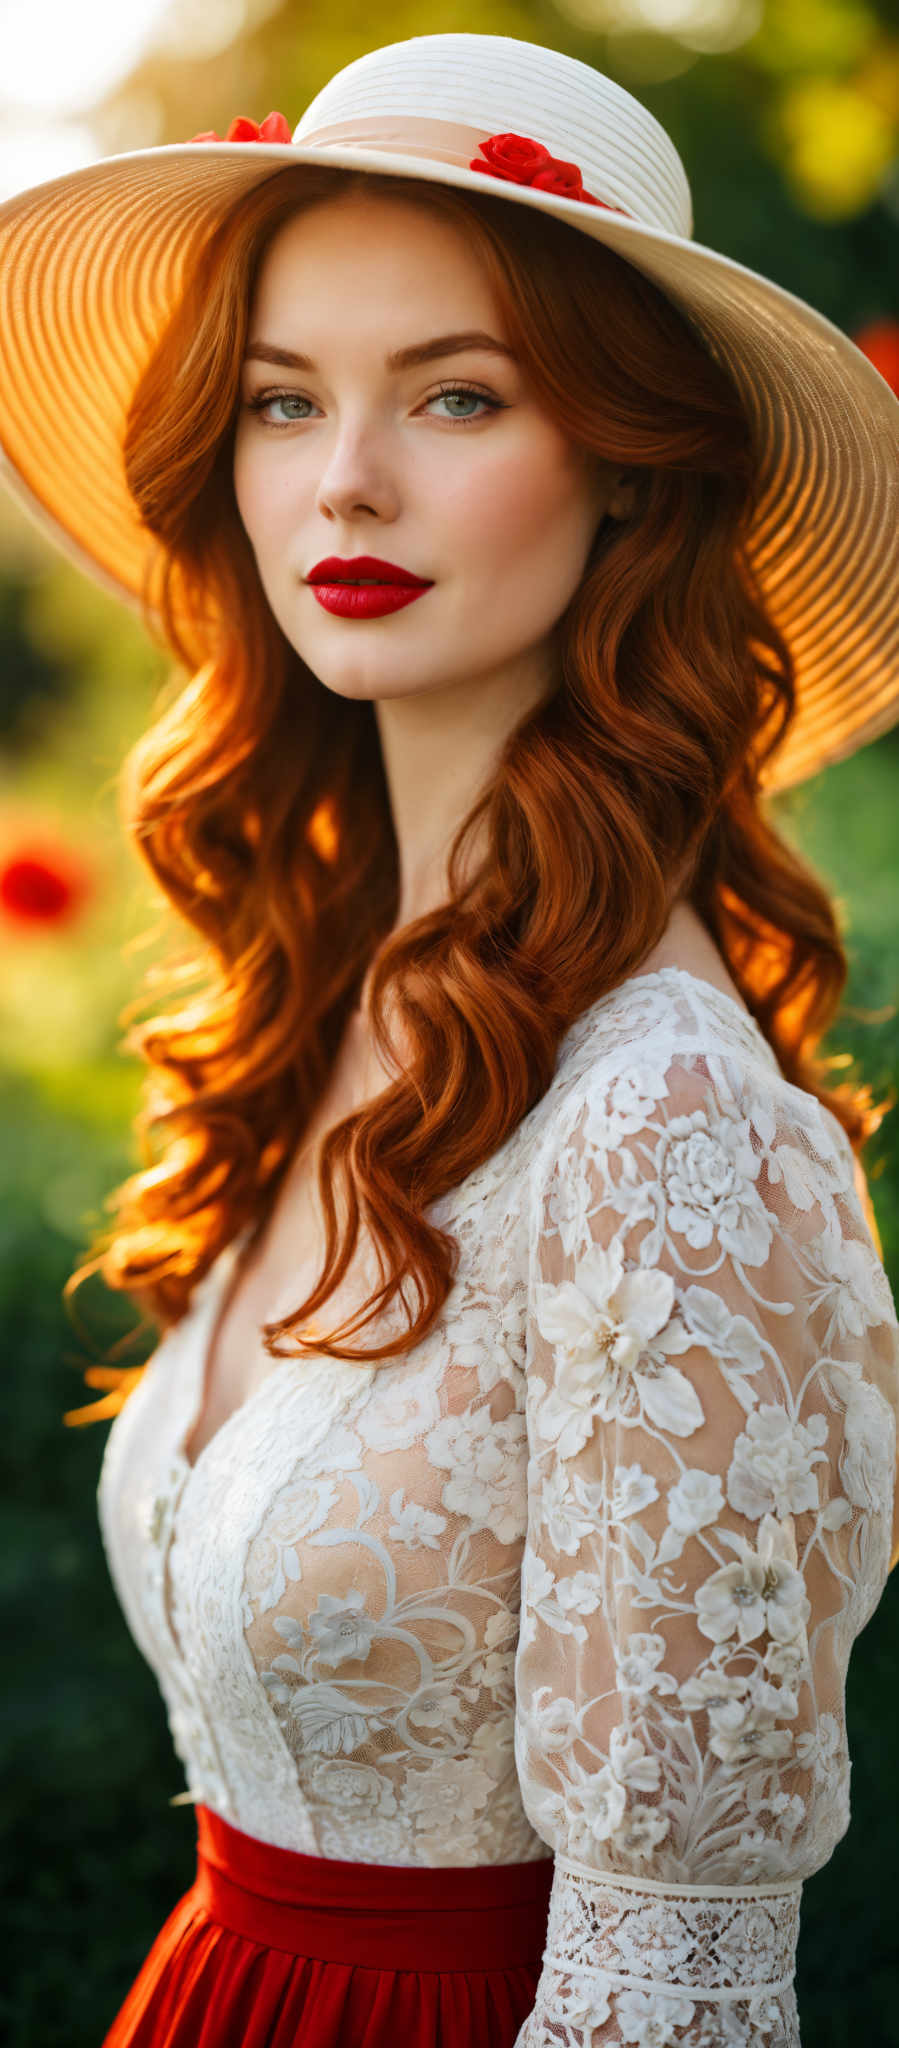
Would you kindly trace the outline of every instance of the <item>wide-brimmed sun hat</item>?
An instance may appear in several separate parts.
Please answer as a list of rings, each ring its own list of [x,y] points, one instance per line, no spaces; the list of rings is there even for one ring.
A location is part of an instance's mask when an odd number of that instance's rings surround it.
[[[606,244],[668,293],[740,391],[757,453],[759,489],[745,548],[770,614],[788,642],[796,667],[798,712],[764,778],[767,790],[786,789],[885,731],[899,716],[899,400],[862,352],[818,311],[766,278],[692,239],[692,196],[681,157],[661,124],[632,94],[587,64],[560,52],[504,36],[443,32],[373,49],[338,72],[312,100],[293,132],[282,115],[234,121],[225,140],[209,137],[110,157],[17,194],[0,207],[0,477],[52,540],[116,595],[153,607],[161,551],[140,521],[124,479],[121,445],[130,398],[200,249],[239,196],[288,164],[337,165],[447,184],[538,209]]]

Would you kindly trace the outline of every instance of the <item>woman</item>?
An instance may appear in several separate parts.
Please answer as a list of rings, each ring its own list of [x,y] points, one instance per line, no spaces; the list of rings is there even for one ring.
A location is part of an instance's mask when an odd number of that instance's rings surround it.
[[[11,392],[0,419],[10,481],[93,573],[142,600],[187,674],[128,765],[128,823],[155,876],[206,943],[206,989],[132,1038],[152,1068],[156,1156],[120,1192],[115,1226],[87,1266],[147,1305],[165,1332],[109,1432],[99,1504],[111,1571],[135,1637],[157,1673],[198,1817],[198,1879],[165,1922],[106,2043],[521,2048],[617,2043],[798,2045],[793,1969],[802,1880],[825,1863],[849,1823],[844,1691],[850,1644],[879,1601],[899,1533],[894,1516],[899,1332],[856,1157],[879,1116],[863,1089],[825,1087],[812,1048],[833,1016],[847,969],[831,902],[764,815],[764,795],[857,745],[895,717],[898,655],[882,509],[895,462],[899,407],[850,343],[778,288],[692,243],[684,168],[655,119],[612,82],[562,54],[501,38],[444,34],[376,50],[332,79],[290,138],[285,118],[94,167],[15,201],[2,216]],[[72,437],[50,437],[25,375],[38,302],[46,361],[59,369]]]

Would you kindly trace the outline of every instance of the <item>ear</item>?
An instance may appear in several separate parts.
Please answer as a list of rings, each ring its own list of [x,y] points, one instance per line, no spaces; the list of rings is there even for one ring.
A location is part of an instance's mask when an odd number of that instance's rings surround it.
[[[637,477],[633,471],[623,470],[615,480],[613,490],[606,509],[608,514],[619,521],[625,521],[633,515],[637,484]]]

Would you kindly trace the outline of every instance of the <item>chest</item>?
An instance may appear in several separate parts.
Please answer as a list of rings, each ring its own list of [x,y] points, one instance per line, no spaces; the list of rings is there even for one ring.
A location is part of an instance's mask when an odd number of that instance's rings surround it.
[[[262,1325],[297,1308],[323,1272],[327,1232],[318,1192],[318,1169],[322,1142],[337,1122],[387,1087],[391,1078],[376,1054],[361,1015],[354,1013],[331,1074],[284,1179],[267,1222],[245,1248],[217,1314],[209,1340],[198,1407],[184,1452],[191,1465],[229,1417],[280,1364],[264,1347]],[[377,1274],[374,1246],[363,1221],[351,1266],[316,1318],[324,1330],[334,1329],[367,1301]],[[339,1179],[334,1189],[342,1222],[345,1208]]]

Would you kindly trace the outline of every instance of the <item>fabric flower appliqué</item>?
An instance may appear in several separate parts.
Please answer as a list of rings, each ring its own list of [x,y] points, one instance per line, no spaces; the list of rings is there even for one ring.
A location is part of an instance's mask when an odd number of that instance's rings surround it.
[[[365,1595],[353,1589],[342,1599],[323,1593],[319,1595],[317,1608],[309,1618],[309,1632],[320,1664],[335,1667],[349,1660],[364,1660],[368,1655],[377,1626],[375,1621],[365,1610]]]
[[[469,168],[505,181],[528,186],[625,214],[625,210],[597,198],[583,187],[581,170],[576,164],[553,156],[545,146],[533,139],[509,132],[490,136],[478,145],[482,155],[470,161]]]
[[[215,131],[208,131],[197,134],[188,139],[191,143],[248,141],[291,144],[292,132],[286,118],[282,113],[273,111],[259,124],[247,117],[234,117],[225,136],[221,136]]]
[[[863,1379],[857,1361],[843,1362],[833,1361],[829,1368],[829,1377],[836,1393],[845,1403],[844,1441],[839,1462],[840,1474],[846,1499],[855,1506],[869,1512],[882,1513],[893,1492],[892,1432],[888,1406],[878,1388]]]
[[[639,1807],[634,1796],[658,1790],[661,1770],[658,1758],[622,1724],[611,1730],[608,1762],[597,1771],[589,1771],[575,1761],[565,1793],[565,1808],[572,1854],[592,1862],[597,1844],[612,1840],[618,1846],[627,1846],[639,1856],[646,1855],[670,1832],[670,1815],[660,1808]]]
[[[395,1794],[388,1780],[371,1766],[354,1761],[321,1760],[312,1771],[311,1786],[315,1796],[355,1817],[361,1814],[376,1814],[387,1817],[395,1815],[398,1809]]]
[[[658,1270],[639,1269],[624,1274],[621,1243],[616,1239],[606,1248],[594,1244],[576,1264],[575,1278],[556,1287],[540,1282],[536,1289],[536,1320],[541,1333],[557,1349],[557,1381],[540,1407],[538,1426],[543,1439],[556,1442],[560,1458],[575,1456],[589,1439],[596,1420],[611,1421],[629,1409],[632,1390],[652,1422],[679,1437],[691,1435],[705,1420],[701,1403],[690,1381],[666,1360],[689,1349],[692,1341],[679,1320],[671,1317],[675,1286],[670,1276]]]
[[[415,1815],[418,1828],[431,1828],[445,1832],[458,1824],[467,1824],[487,1803],[496,1788],[493,1780],[472,1758],[452,1759],[446,1758],[420,1769],[406,1771],[403,1790],[403,1810],[406,1815]]]
[[[523,1533],[525,1518],[526,1426],[524,1417],[516,1413],[497,1423],[485,1408],[445,1417],[424,1441],[430,1464],[451,1474],[442,1491],[442,1504],[453,1514],[468,1517],[475,1527],[489,1527],[499,1543],[511,1544]]]
[[[619,1522],[641,1511],[659,1497],[659,1488],[653,1476],[645,1472],[638,1461],[629,1466],[616,1465],[613,1474],[613,1490],[609,1516],[613,1522]]]
[[[389,1505],[394,1519],[388,1531],[391,1540],[409,1547],[426,1547],[432,1550],[439,1549],[439,1538],[446,1525],[446,1518],[416,1503],[406,1501],[402,1487],[391,1493]]]
[[[762,1159],[752,1150],[748,1120],[702,1109],[671,1119],[658,1157],[659,1179],[667,1197],[669,1227],[685,1236],[692,1249],[705,1249],[716,1234],[723,1251],[750,1264],[761,1264],[768,1255],[772,1236],[771,1223],[756,1184]]]
[[[795,1748],[792,1731],[774,1725],[779,1717],[795,1718],[798,1712],[798,1701],[795,1693],[788,1689],[773,1687],[763,1679],[748,1684],[742,1697],[732,1699],[720,1707],[709,1706],[709,1749],[729,1766],[755,1765],[760,1759],[772,1761],[788,1758]]]
[[[600,1482],[587,1483],[577,1472],[573,1477],[573,1487],[569,1473],[563,1465],[556,1464],[545,1479],[540,1506],[540,1515],[552,1547],[561,1554],[574,1556],[585,1538],[596,1532],[601,1525],[603,1506],[603,1489]]]
[[[440,1420],[440,1404],[433,1371],[429,1368],[412,1376],[392,1375],[390,1380],[382,1379],[359,1418],[357,1426],[364,1443],[376,1453],[408,1449]]]
[[[744,1644],[766,1632],[779,1643],[803,1642],[811,1609],[797,1561],[795,1538],[790,1521],[782,1524],[768,1512],[761,1521],[755,1550],[745,1538],[727,1530],[719,1531],[720,1540],[739,1552],[739,1561],[715,1571],[698,1589],[695,1598],[698,1626],[702,1633],[718,1644],[736,1636]]]
[[[615,1658],[620,1691],[645,1700],[650,1693],[669,1694],[677,1691],[677,1682],[673,1676],[659,1667],[668,1649],[664,1637],[654,1632],[636,1632],[628,1635],[625,1647],[615,1646]]]
[[[823,1414],[813,1414],[805,1425],[775,1404],[766,1403],[748,1417],[745,1430],[736,1440],[727,1479],[727,1498],[732,1507],[751,1520],[758,1520],[767,1511],[779,1515],[796,1514],[815,1510],[819,1504],[819,1489],[813,1467],[826,1459],[827,1422]]]
[[[246,1571],[246,1589],[259,1614],[267,1613],[283,1599],[288,1583],[298,1583],[303,1577],[297,1544],[321,1526],[337,1500],[337,1489],[330,1479],[305,1479],[286,1493],[275,1514],[269,1517],[262,1532],[249,1553]]]

